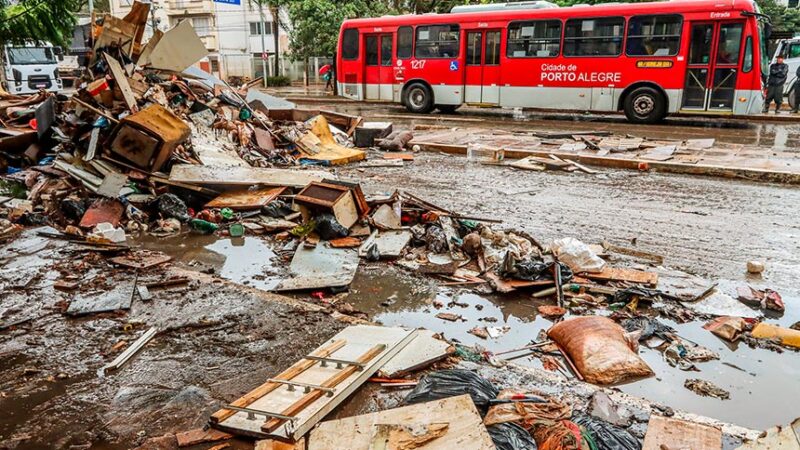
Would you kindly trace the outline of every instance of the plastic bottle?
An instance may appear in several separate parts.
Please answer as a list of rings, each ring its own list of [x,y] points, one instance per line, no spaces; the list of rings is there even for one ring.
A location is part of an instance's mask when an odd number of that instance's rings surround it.
[[[206,234],[211,234],[215,232],[219,228],[218,225],[201,219],[193,219],[189,222],[192,229]]]

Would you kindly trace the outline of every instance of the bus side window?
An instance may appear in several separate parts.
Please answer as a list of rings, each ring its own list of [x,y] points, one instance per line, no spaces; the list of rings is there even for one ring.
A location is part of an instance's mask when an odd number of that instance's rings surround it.
[[[359,54],[359,33],[357,29],[347,29],[343,31],[342,48],[342,58],[346,60],[353,60],[358,58]]]
[[[742,73],[748,73],[752,70],[753,66],[753,59],[752,36],[747,36],[745,43],[745,47],[742,68]]]
[[[412,57],[413,47],[413,31],[412,27],[408,26],[403,26],[398,29],[397,40],[397,59],[404,59]]]
[[[378,66],[378,40],[377,36],[366,36],[366,65],[371,66]]]
[[[553,57],[558,56],[561,44],[561,22],[557,20],[548,20],[546,21],[516,22],[510,24],[508,28],[507,41],[507,57],[513,58],[518,57]]]
[[[415,52],[415,58],[456,58],[459,54],[459,25],[443,25],[421,26],[416,27]]]
[[[604,17],[606,18],[582,19],[573,19],[567,20],[565,29],[564,48],[563,52],[565,56],[620,56],[622,48],[622,41],[625,19],[621,17]]]
[[[680,45],[680,38],[682,26],[682,17],[678,15],[657,15],[655,16],[637,16],[630,18],[628,26],[628,34],[626,46],[626,55],[631,56],[676,56]]]

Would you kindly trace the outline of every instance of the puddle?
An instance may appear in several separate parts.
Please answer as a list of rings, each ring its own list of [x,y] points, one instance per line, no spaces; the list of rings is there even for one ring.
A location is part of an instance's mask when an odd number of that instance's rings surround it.
[[[719,354],[720,360],[696,364],[701,372],[684,372],[667,364],[658,350],[641,347],[640,354],[656,373],[655,377],[617,386],[624,392],[673,407],[755,429],[762,429],[790,421],[796,417],[800,393],[793,380],[800,379],[800,363],[796,352],[786,351],[781,354],[762,349],[752,349],[745,345],[730,346],[702,328],[703,322],[677,324],[667,319],[659,319],[677,330],[680,336],[704,346]],[[442,333],[447,338],[470,346],[479,345],[495,353],[524,346],[535,340],[540,332],[549,328],[554,323],[538,315],[536,306],[550,303],[545,300],[533,300],[523,292],[504,295],[482,295],[456,288],[440,288],[427,279],[413,276],[391,266],[362,264],[344,300],[384,325],[423,328]],[[288,262],[283,262],[266,240],[255,237],[240,239],[218,239],[212,236],[185,234],[178,237],[159,239],[148,237],[140,241],[145,248],[163,251],[174,257],[174,262],[196,270],[212,269],[221,276],[235,282],[266,290],[270,290]],[[701,378],[712,382],[731,392],[731,399],[726,401],[698,396],[682,386],[686,378]],[[791,305],[800,304],[800,299],[784,298],[789,311],[776,322],[788,326],[800,319],[800,312]],[[467,332],[475,326],[497,327],[503,334],[496,338],[482,339]],[[513,360],[519,364],[541,369],[539,359],[523,356]],[[466,320],[454,322],[436,318],[438,312],[461,315]],[[308,293],[294,293],[297,298],[308,299]]]
[[[752,349],[746,345],[730,346],[702,328],[703,322],[678,324],[667,319],[658,319],[678,330],[679,336],[704,346],[719,354],[719,360],[695,364],[701,372],[685,372],[668,365],[658,350],[641,347],[640,354],[656,373],[654,377],[618,386],[621,391],[659,403],[754,429],[763,429],[793,420],[796,416],[800,393],[794,381],[800,378],[800,362],[795,351],[786,351],[782,354],[762,349]],[[534,300],[522,293],[501,296],[476,294],[471,292],[448,289],[440,290],[423,280],[412,278],[396,269],[361,270],[352,284],[351,294],[345,299],[356,308],[369,314],[371,318],[388,326],[425,327],[467,345],[479,345],[495,353],[524,346],[536,339],[539,332],[552,326],[553,322],[538,315],[536,307],[549,302]],[[710,381],[729,391],[732,397],[726,401],[698,396],[682,386],[687,378],[698,378]],[[506,333],[497,338],[482,339],[467,332],[475,326],[510,327]],[[539,359],[522,357],[513,360],[517,364],[541,368]],[[441,312],[461,315],[466,321],[452,322],[434,317]],[[786,327],[798,318],[788,314],[778,321]],[[379,304],[390,297],[393,304],[384,307]],[[798,299],[785,299],[787,305],[798,304]],[[497,318],[495,323],[479,320],[487,317]]]

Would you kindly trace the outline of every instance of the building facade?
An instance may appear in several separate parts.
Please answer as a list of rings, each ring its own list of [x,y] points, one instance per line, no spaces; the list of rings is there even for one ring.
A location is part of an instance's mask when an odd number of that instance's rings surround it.
[[[261,59],[266,49],[267,55],[275,55],[274,20],[268,8],[263,9],[265,26],[262,28],[261,17],[258,5],[248,0],[239,0],[239,4],[216,2],[209,0],[152,0],[151,21],[145,32],[145,40],[152,36],[154,23],[160,31],[165,31],[174,26],[182,20],[190,20],[209,52],[208,56],[198,63],[199,67],[224,79],[232,77],[254,77],[261,76]],[[111,14],[118,17],[124,17],[130,10],[134,0],[110,0]],[[281,25],[278,32],[280,53],[285,53],[290,45],[287,32],[288,20],[285,14],[281,13]],[[262,32],[264,44],[262,48]]]

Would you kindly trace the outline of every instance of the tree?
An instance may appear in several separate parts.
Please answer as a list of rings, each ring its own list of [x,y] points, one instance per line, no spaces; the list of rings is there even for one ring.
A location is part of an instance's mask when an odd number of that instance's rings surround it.
[[[779,4],[774,0],[756,0],[762,13],[770,17],[773,30],[777,32],[786,32],[793,33],[800,30],[800,10],[793,8],[788,8]]]
[[[297,59],[303,59],[310,56],[327,56],[335,54],[340,26],[344,20],[354,18],[379,16],[390,12],[391,8],[386,2],[369,0],[294,0],[288,4],[288,12],[292,27],[290,31],[290,41],[293,57]]]
[[[38,41],[48,41],[56,45],[68,46],[76,23],[75,13],[82,7],[82,0],[0,0],[0,42],[20,43],[27,40]]]

